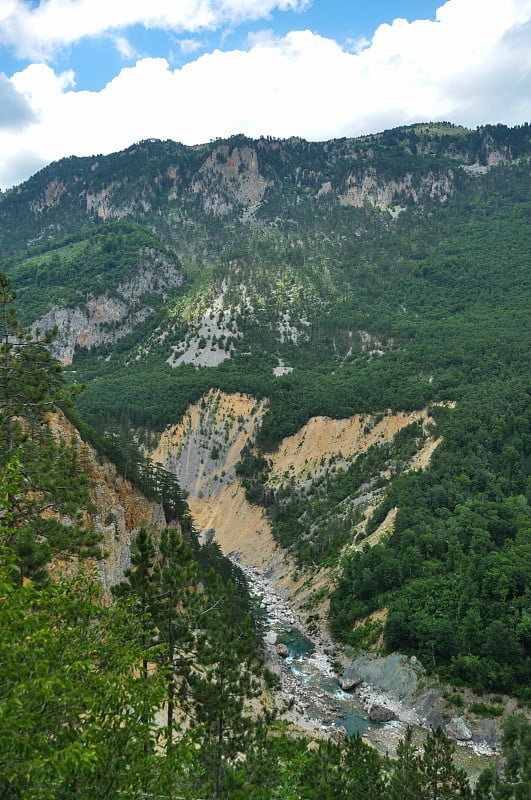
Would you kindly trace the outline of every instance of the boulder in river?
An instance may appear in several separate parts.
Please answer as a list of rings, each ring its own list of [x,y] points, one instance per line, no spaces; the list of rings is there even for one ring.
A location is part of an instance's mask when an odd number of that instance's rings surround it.
[[[387,722],[396,718],[395,712],[383,705],[376,704],[371,707],[369,714],[369,718],[371,721],[380,723]]]
[[[451,719],[449,723],[446,726],[446,732],[448,736],[459,741],[469,741],[473,736],[472,732],[468,726],[464,717],[460,716]]]
[[[350,692],[362,683],[363,683],[364,679],[360,672],[355,667],[351,665],[344,670],[342,675],[338,678],[338,682],[342,690],[346,692]]]
[[[329,732],[330,739],[338,743],[343,743],[347,741],[348,735],[346,728],[343,726],[337,726],[335,725],[330,727]]]
[[[282,658],[287,658],[289,655],[289,650],[287,646],[283,643],[280,643],[276,645],[276,651],[278,655]]]
[[[271,631],[268,631],[264,638],[265,643],[271,645],[275,645],[277,642],[278,637],[276,632],[273,630],[269,630]]]

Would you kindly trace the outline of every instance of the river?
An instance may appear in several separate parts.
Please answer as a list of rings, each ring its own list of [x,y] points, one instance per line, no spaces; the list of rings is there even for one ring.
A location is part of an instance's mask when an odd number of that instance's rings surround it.
[[[329,658],[321,651],[317,651],[315,646],[298,628],[269,620],[272,628],[277,634],[279,643],[287,645],[289,654],[284,663],[291,673],[296,683],[290,682],[291,689],[295,688],[295,699],[302,703],[305,714],[326,732],[344,728],[348,735],[358,734],[363,735],[369,728],[382,727],[370,721],[359,698],[355,695],[342,691],[334,674]]]
[[[340,688],[330,657],[330,643],[309,636],[305,631],[304,619],[296,614],[289,603],[277,594],[267,579],[256,569],[239,564],[247,576],[251,591],[265,616],[267,632],[265,639],[270,665],[279,676],[281,683],[281,696],[283,703],[292,707],[283,717],[306,734],[339,738],[345,735],[359,734],[383,755],[396,756],[396,747],[410,724],[414,729],[414,739],[420,749],[427,732],[415,723],[407,708],[400,709],[400,719],[381,724],[370,721],[366,708],[370,707],[371,702],[381,700],[378,692],[365,684],[358,694],[345,692]],[[492,763],[493,758],[465,746],[457,746],[454,761],[467,772],[473,785],[482,770]],[[276,653],[279,644],[287,647],[287,656],[281,657]]]

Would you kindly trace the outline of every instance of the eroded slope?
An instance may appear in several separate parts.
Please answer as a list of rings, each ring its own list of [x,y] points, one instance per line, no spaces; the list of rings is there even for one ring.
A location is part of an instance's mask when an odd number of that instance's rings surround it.
[[[326,568],[310,572],[297,569],[294,558],[275,541],[272,525],[263,506],[249,504],[235,468],[244,448],[252,445],[266,409],[265,405],[247,396],[211,391],[198,403],[190,407],[182,422],[165,430],[150,456],[174,474],[189,495],[188,500],[196,525],[204,536],[213,536],[226,554],[236,554],[243,564],[255,567],[273,578],[277,588],[297,597],[297,602],[302,603],[334,573],[334,565],[329,563]],[[314,417],[293,436],[285,438],[276,452],[268,457],[269,470],[264,490],[272,494],[282,492],[288,486],[304,492],[321,483],[329,475],[344,471],[369,449],[391,442],[399,432],[416,423],[423,432],[418,448],[408,465],[411,470],[425,466],[438,442],[429,435],[430,417],[426,409],[407,413],[368,415],[356,415],[348,419],[336,420],[325,417]],[[377,475],[343,506],[363,508],[363,514],[351,531],[347,546],[354,546],[370,512],[379,501],[385,488],[385,476]],[[392,515],[373,536],[376,540],[392,528]],[[337,515],[340,520],[344,509],[338,507]]]

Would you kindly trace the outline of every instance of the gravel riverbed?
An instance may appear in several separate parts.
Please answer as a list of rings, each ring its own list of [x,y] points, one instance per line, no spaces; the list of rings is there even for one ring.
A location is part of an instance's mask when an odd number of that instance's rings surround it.
[[[255,568],[239,563],[247,577],[251,589],[268,621],[265,642],[267,665],[281,680],[277,701],[283,719],[301,733],[317,737],[328,737],[339,739],[347,733],[358,733],[382,754],[396,755],[396,748],[409,725],[413,727],[420,747],[426,731],[432,726],[422,714],[422,702],[409,696],[405,700],[365,680],[354,692],[342,692],[331,660],[345,662],[344,652],[324,636],[316,636],[309,632],[304,617],[294,609],[287,599],[279,595],[271,581]],[[456,760],[472,776],[476,776],[497,754],[497,748],[486,742],[457,742]],[[290,629],[297,631],[308,643],[308,650],[303,656],[289,655],[280,646]],[[394,719],[381,724],[371,723],[368,714],[373,706],[381,706],[392,712]],[[395,653],[396,664],[390,659],[389,670],[392,674],[408,659]],[[367,658],[367,674],[371,675],[371,667],[378,659],[369,654]]]

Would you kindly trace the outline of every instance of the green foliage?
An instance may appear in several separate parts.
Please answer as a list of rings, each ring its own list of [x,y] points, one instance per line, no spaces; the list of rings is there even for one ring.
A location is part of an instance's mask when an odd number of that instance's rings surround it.
[[[257,614],[256,605],[250,594],[247,579],[241,569],[232,561],[223,554],[218,544],[213,541],[203,543],[196,553],[199,579],[208,592],[215,597],[221,595],[223,599],[223,606],[229,617],[229,625],[240,624],[245,620],[252,625],[253,636],[253,644],[247,655],[256,658],[260,658],[262,626]]]
[[[100,455],[111,460],[121,475],[130,482],[149,499],[161,504],[168,524],[178,522],[186,538],[192,543],[194,539],[192,519],[184,493],[174,475],[142,453],[137,444],[128,439],[124,434],[114,430],[101,435],[88,425],[74,408],[65,408],[66,414],[84,440],[90,443]]]
[[[260,693],[260,667],[253,659],[253,632],[246,618],[233,619],[231,586],[224,589],[211,578],[207,591],[200,592],[190,554],[175,531],[164,534],[159,555],[145,531],[140,531],[127,579],[116,591],[116,602],[110,606],[97,602],[98,586],[91,577],[81,574],[72,582],[58,582],[39,589],[33,584],[19,585],[10,575],[10,547],[2,545],[0,574],[0,660],[3,678],[0,687],[0,791],[7,800],[111,797],[228,797],[238,800],[273,800],[280,797],[302,800],[393,799],[407,795],[410,799],[472,797],[464,775],[451,762],[452,747],[439,730],[428,735],[422,757],[413,752],[410,731],[398,749],[398,762],[383,763],[377,752],[355,736],[341,745],[328,741],[310,749],[304,739],[270,734],[271,718],[265,713],[259,719],[248,704]],[[515,800],[525,797],[518,790],[526,773],[526,726],[520,723],[507,728],[504,743],[509,753],[503,786],[516,785]],[[15,465],[0,475],[2,505],[7,508],[7,496],[20,477]],[[174,702],[194,723],[180,732],[173,713]],[[162,734],[154,717],[165,700],[168,711],[168,724]],[[483,779],[482,785],[493,785],[491,777]],[[492,794],[493,800],[514,795]]]
[[[18,262],[7,262],[5,266],[17,288],[25,320],[36,320],[52,308],[83,304],[90,298],[96,296],[115,297],[117,287],[131,280],[138,271],[156,263],[162,257],[174,264],[178,263],[174,255],[160,240],[156,235],[143,226],[123,220],[118,222],[101,223],[94,228],[82,229],[77,235],[37,248],[38,252]]]
[[[457,402],[457,408],[434,408],[440,445],[428,470],[414,475],[402,474],[410,456],[398,458],[391,481],[376,487],[384,496],[366,530],[372,533],[391,508],[398,506],[395,533],[374,550],[347,556],[331,605],[331,627],[340,639],[352,640],[354,624],[376,608],[388,607],[385,646],[419,654],[429,667],[482,691],[514,691],[525,697],[529,660],[531,610],[524,576],[529,575],[529,378],[530,127],[489,126],[473,131],[441,123],[409,126],[358,139],[319,143],[236,137],[192,149],[169,142],[141,142],[123,152],[104,157],[66,160],[50,166],[0,201],[0,244],[29,320],[55,304],[80,303],[103,292],[112,295],[151,250],[183,266],[184,286],[152,298],[153,314],[118,343],[75,355],[71,379],[87,383],[78,408],[99,433],[143,429],[154,432],[180,420],[188,406],[212,388],[267,398],[269,406],[253,452],[246,453],[240,469],[250,500],[268,506],[276,536],[305,565],[332,563],[359,523],[351,499],[364,478],[380,480],[387,455],[381,447],[357,460],[343,473],[332,474],[307,498],[287,484],[272,495],[266,491],[267,454],[315,414],[333,417],[417,409],[438,401]],[[219,297],[228,330],[222,345],[233,356],[215,368],[169,367],[170,349],[199,332],[199,318]],[[253,148],[260,173],[270,182],[259,208],[247,215],[236,192],[238,180],[222,181],[222,167],[235,148]],[[376,207],[343,204],[365,176],[375,185],[403,185],[397,218]],[[154,491],[176,497],[176,516],[187,512],[166,478],[122,448],[124,467]],[[491,152],[504,152],[505,163],[480,171],[462,169],[463,165],[488,165]],[[122,221],[98,222],[94,207],[105,197],[104,214]],[[293,372],[274,378],[271,371],[282,360]]]
[[[526,576],[531,568],[530,513],[526,492],[529,467],[529,395],[517,381],[472,393],[454,409],[438,409],[438,432],[444,439],[433,459],[429,472],[403,475],[391,489],[382,508],[399,507],[393,535],[374,548],[351,554],[344,564],[343,575],[332,598],[331,617],[334,633],[349,642],[354,621],[384,604],[389,607],[384,636],[388,648],[417,654],[428,667],[444,671],[451,679],[469,683],[479,691],[511,691],[525,694],[529,664],[529,636],[527,622],[530,610]]]
[[[504,726],[502,741],[504,757],[501,771],[490,767],[480,775],[476,790],[476,796],[478,800],[525,800],[531,792],[531,727],[528,720],[522,715],[516,715],[508,718]]]
[[[46,414],[68,403],[69,399],[59,380],[60,367],[49,354],[50,337],[41,338],[20,326],[14,310],[15,294],[8,279],[0,273],[0,467],[10,471],[15,464],[19,474],[6,496],[4,508],[0,510],[0,523],[9,522],[7,542],[16,555],[20,583],[27,576],[39,581],[46,578],[46,565],[52,554],[64,556],[68,554],[95,555],[98,538],[84,523],[82,512],[90,510],[87,479],[79,462],[76,440],[68,441],[55,437]]]
[[[202,793],[218,798],[226,796],[228,780],[227,767],[251,748],[251,740],[260,733],[262,720],[251,709],[250,702],[261,694],[260,667],[253,661],[254,647],[253,629],[249,618],[241,618],[235,622],[232,612],[231,587],[229,583],[222,595],[218,586],[215,602],[202,617],[202,627],[197,640],[197,660],[189,677],[196,726],[195,735],[201,743],[201,760],[203,764],[203,774],[200,780]]]
[[[454,800],[454,798],[471,798],[472,794],[465,774],[463,770],[456,768],[452,760],[452,754],[456,746],[446,738],[441,728],[437,728],[429,733],[425,741],[423,755],[419,763],[421,778],[421,792],[419,796],[431,800]]]
[[[300,488],[292,481],[287,481],[275,490],[264,490],[263,485],[266,463],[259,455],[251,458],[244,452],[238,469],[240,475],[251,475],[242,481],[248,501],[259,502],[265,507],[272,526],[273,535],[280,545],[291,551],[300,566],[311,566],[335,563],[343,546],[353,538],[356,525],[361,521],[360,503],[370,490],[381,489],[400,474],[420,447],[424,439],[422,427],[416,423],[404,427],[389,443],[372,445],[343,468],[334,464],[323,465],[322,474],[311,485]]]
[[[480,716],[489,717],[501,716],[503,713],[503,706],[497,705],[488,704],[483,702],[474,702],[469,705],[468,711],[472,713]]]
[[[201,792],[221,796],[227,759],[231,760],[243,752],[258,725],[256,716],[251,717],[245,702],[262,692],[257,678],[261,673],[257,629],[253,622],[254,614],[243,574],[222,555],[217,545],[209,544],[196,549],[196,558],[178,530],[171,528],[163,532],[158,549],[144,528],[137,534],[132,556],[132,567],[126,571],[125,580],[113,589],[115,598],[126,600],[138,619],[137,636],[143,652],[142,673],[146,681],[155,664],[166,685],[165,754],[172,762],[184,748],[182,727],[183,715],[194,722],[193,729],[183,736],[201,748],[186,779],[201,785]],[[233,584],[229,576],[239,582]]]
[[[21,326],[17,317],[14,304],[17,295],[6,275],[0,272],[0,435],[6,451],[11,451],[16,445],[16,440],[21,438],[15,434],[20,417],[29,417],[32,423],[37,423],[42,419],[45,412],[53,407],[58,398],[58,381],[59,365],[51,358],[48,348],[53,334],[49,333],[42,338]]]
[[[120,606],[105,607],[93,599],[99,592],[92,578],[81,575],[73,582],[59,582],[38,591],[32,584],[16,588],[2,568],[0,615],[0,661],[2,668],[0,691],[0,792],[8,799],[40,800],[77,797],[86,799],[139,791],[150,786],[149,764],[155,758],[145,752],[155,745],[154,714],[162,699],[160,683],[156,675],[142,681],[134,672],[142,654],[135,640],[136,620]]]

